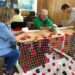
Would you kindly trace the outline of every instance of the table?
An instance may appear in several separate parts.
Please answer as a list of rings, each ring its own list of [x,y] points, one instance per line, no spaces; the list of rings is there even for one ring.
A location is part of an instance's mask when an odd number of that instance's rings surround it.
[[[74,67],[75,63],[75,61],[71,58],[69,56],[67,60],[65,57],[65,55],[62,59],[58,59],[58,61],[55,57],[54,59],[52,54],[48,55],[50,54],[48,54],[46,55],[49,60],[49,62],[44,65],[46,66],[40,66],[33,69],[25,73],[25,75],[75,75],[75,65]]]
[[[28,33],[24,33],[20,35],[17,36],[17,41],[19,42],[19,46],[21,53],[20,60],[20,64],[21,64],[24,71],[25,72],[26,72],[37,67],[41,65],[45,65],[44,64],[49,62],[49,61],[45,55],[43,54],[48,53],[49,53],[49,54],[53,52],[54,50],[53,49],[55,48],[62,51],[63,49],[64,51],[64,42],[65,38],[64,35],[59,34],[55,35],[56,34],[52,35],[52,33],[46,30],[41,30],[43,31],[40,31],[36,32],[38,31],[31,33],[33,32]],[[56,53],[53,53],[57,56],[58,56],[59,59],[61,56],[59,57],[60,56]],[[31,37],[31,39],[30,39],[29,34]],[[29,39],[26,39],[26,37],[29,38]],[[26,36],[27,34],[28,36]],[[22,37],[23,36],[25,37]]]
[[[64,29],[65,37],[65,42],[64,49],[65,53],[69,55],[74,58],[75,58],[75,30],[74,32],[75,29],[66,29],[65,31]]]
[[[41,37],[40,35],[41,40],[40,38],[39,40],[37,36],[35,40],[36,41],[31,41],[34,40],[34,39],[27,41],[29,40],[23,41],[21,43],[21,39],[19,42],[20,42],[20,49],[22,54],[21,55],[20,60],[20,64],[21,64],[24,71],[26,75],[63,75],[61,74],[68,75],[75,75],[75,61],[72,59],[75,57],[74,55],[75,49],[74,51],[75,47],[75,33],[73,29],[71,28],[65,28],[63,30],[63,28],[61,29],[65,35],[60,36],[60,34],[56,36],[54,35],[53,37],[49,36],[52,34],[48,35],[47,35],[42,38]],[[61,51],[61,53],[57,53],[54,49],[58,49],[56,50]],[[68,54],[67,56],[69,57],[66,57],[61,54],[66,53],[65,55]],[[48,53],[48,54],[46,57],[45,54]],[[43,34],[49,33],[47,32]],[[48,36],[50,37],[45,37]],[[24,35],[23,33],[22,35]],[[39,50],[36,50],[37,49]],[[68,56],[69,55],[71,56]]]

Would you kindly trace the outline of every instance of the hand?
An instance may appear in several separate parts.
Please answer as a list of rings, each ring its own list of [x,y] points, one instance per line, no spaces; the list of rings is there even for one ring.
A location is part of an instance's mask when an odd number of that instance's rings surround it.
[[[49,28],[47,27],[40,27],[41,30],[49,30]]]

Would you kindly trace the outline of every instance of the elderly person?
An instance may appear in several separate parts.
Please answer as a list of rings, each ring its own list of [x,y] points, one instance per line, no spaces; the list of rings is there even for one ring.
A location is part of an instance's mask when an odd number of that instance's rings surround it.
[[[46,9],[42,9],[38,15],[34,20],[34,22],[35,28],[40,29],[43,27],[48,27],[50,30],[53,26],[53,24],[54,24],[52,20],[48,18],[48,11]]]
[[[13,15],[11,14],[13,14],[11,10],[7,8],[0,8],[0,56],[4,58],[5,60],[5,61],[6,75],[13,75],[12,72],[15,65],[19,57],[19,51],[16,47],[16,40],[14,36],[11,32],[10,28],[8,26],[11,21],[11,19]]]

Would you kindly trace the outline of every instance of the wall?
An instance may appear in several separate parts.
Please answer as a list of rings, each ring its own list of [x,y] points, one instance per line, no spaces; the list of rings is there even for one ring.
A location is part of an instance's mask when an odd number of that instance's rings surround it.
[[[61,12],[60,8],[62,4],[67,3],[71,4],[74,8],[75,4],[75,0],[38,0],[38,10],[40,10],[42,8],[47,8],[49,12],[49,16],[50,18],[51,16],[58,25],[63,17],[65,18],[67,17],[63,16],[63,14]]]
[[[40,9],[47,8],[47,0],[37,0],[37,11],[39,12]]]
[[[48,8],[49,12],[49,16],[50,16],[54,19],[57,24],[59,24],[62,18],[67,19],[68,17],[68,15],[64,14],[63,15],[60,9],[62,4],[67,3],[72,4],[70,5],[75,6],[75,0],[47,0]],[[65,15],[66,15],[66,16],[65,17]]]

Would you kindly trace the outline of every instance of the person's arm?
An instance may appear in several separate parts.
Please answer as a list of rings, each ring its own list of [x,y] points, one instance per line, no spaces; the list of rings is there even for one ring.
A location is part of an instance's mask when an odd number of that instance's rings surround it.
[[[35,17],[34,22],[34,26],[39,29],[42,27],[42,24],[37,17],[36,19]]]
[[[71,14],[69,19],[67,23],[69,24],[67,25],[70,25],[74,23],[75,25],[75,8],[72,8]]]
[[[49,29],[51,30],[49,31],[52,31],[56,33],[59,33],[60,31],[56,24],[51,20],[49,19],[48,18],[46,24],[47,24]]]
[[[14,36],[5,24],[2,23],[2,25],[0,25],[0,35],[2,32],[2,36],[1,34],[0,39],[4,39],[2,40],[7,41],[12,44],[16,44],[16,41]]]
[[[68,21],[67,20],[67,25],[72,25],[70,24],[74,23],[75,19],[74,15],[73,17],[72,15]]]
[[[49,29],[51,29],[52,28],[54,23],[53,22],[52,20],[48,19],[47,19],[46,23]]]

